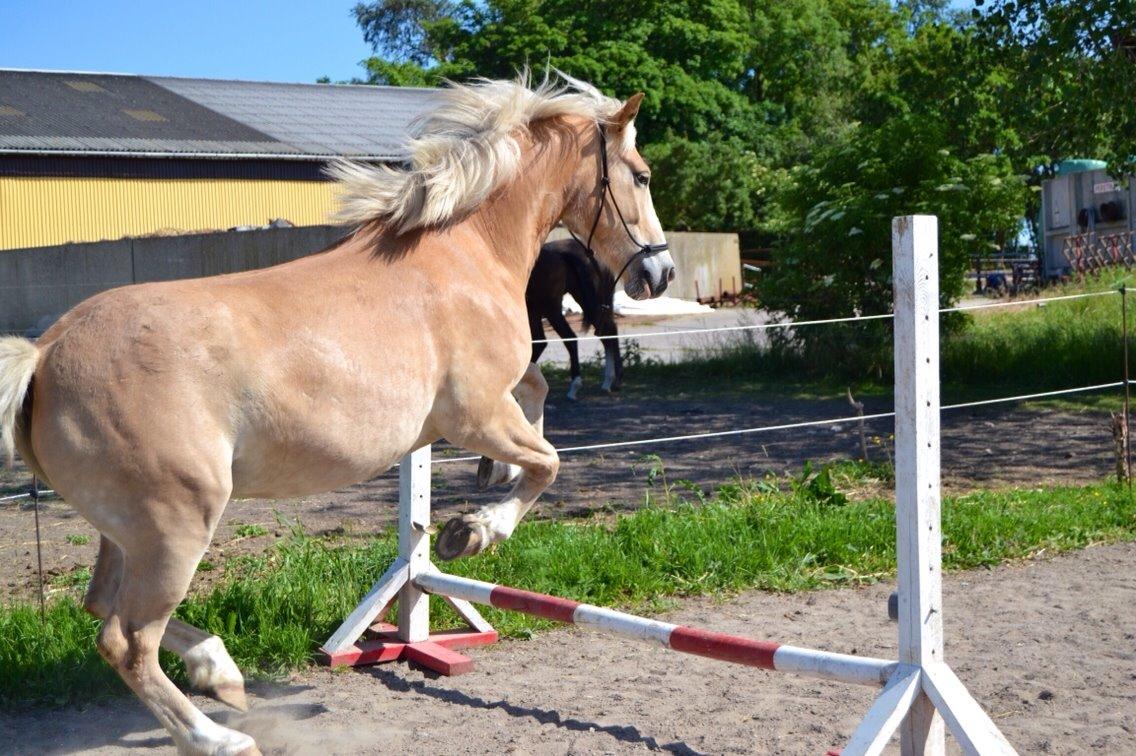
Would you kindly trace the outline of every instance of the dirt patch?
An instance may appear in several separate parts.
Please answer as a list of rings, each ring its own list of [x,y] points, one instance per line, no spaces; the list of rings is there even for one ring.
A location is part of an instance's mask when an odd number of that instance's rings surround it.
[[[258,684],[249,714],[235,714],[206,699],[195,700],[217,720],[255,735],[266,754],[436,753],[615,754],[647,752],[815,754],[844,743],[871,703],[873,690],[737,667],[580,631],[564,629],[474,652],[478,669],[463,678],[439,678],[400,664],[343,672],[316,668],[282,684]],[[946,659],[1021,753],[1130,753],[1136,750],[1136,578],[1136,544],[1118,544],[1059,557],[945,576]],[[896,627],[886,619],[886,599],[892,584],[790,595],[750,592],[721,603],[706,599],[684,602],[667,620],[847,653],[894,658]],[[21,734],[14,753],[121,753],[145,747],[172,754],[173,745],[136,700],[125,699],[80,710],[0,716],[0,730]]]
[[[528,517],[572,517],[603,509],[619,511],[641,507],[647,489],[659,494],[664,483],[683,481],[706,492],[732,478],[799,471],[804,462],[858,457],[859,437],[854,423],[825,424],[806,428],[713,439],[564,454],[559,478]],[[1071,484],[1099,481],[1113,471],[1108,411],[1098,409],[1079,411],[1036,410],[1010,405],[945,412],[942,423],[943,473],[946,492],[1014,485]],[[724,398],[719,395],[629,396],[617,399],[589,393],[576,405],[562,399],[564,386],[553,385],[546,416],[547,437],[559,448],[608,441],[658,437],[844,417],[851,413],[845,399],[811,400],[780,397]],[[297,521],[310,533],[342,533],[366,538],[382,532],[397,520],[397,470],[377,478],[333,493],[292,500],[239,500],[231,502],[204,563],[218,567],[233,553],[263,550]],[[46,577],[52,592],[82,584],[83,570],[94,562],[98,534],[61,500],[47,500],[40,507]],[[35,590],[35,536],[32,510],[26,501],[0,503],[0,596],[32,596]],[[438,464],[433,471],[434,512],[436,521],[497,499],[502,492],[475,492],[476,462]],[[867,422],[867,433],[885,442],[893,429],[890,418]],[[0,492],[7,493],[26,483],[26,475],[8,473],[0,479]],[[890,401],[866,399],[867,414],[890,410]],[[199,590],[221,571],[201,571],[194,587]],[[664,473],[647,482],[655,462],[644,459],[656,453]],[[442,445],[436,448],[439,460],[459,453]],[[873,444],[874,458],[884,460],[885,450]],[[249,525],[262,527],[265,535],[249,535]]]

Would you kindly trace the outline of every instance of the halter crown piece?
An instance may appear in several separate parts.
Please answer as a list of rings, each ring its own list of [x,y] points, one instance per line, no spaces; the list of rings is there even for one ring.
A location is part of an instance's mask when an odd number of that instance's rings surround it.
[[[610,179],[607,152],[607,139],[602,123],[597,122],[601,171],[599,183],[601,194],[595,217],[591,226],[586,243],[582,242],[569,228],[569,233],[577,242],[582,244],[591,263],[599,270],[591,243],[600,220],[607,197],[610,196],[611,203],[628,237],[639,249],[628,260],[613,281],[617,283],[632,262],[641,256],[647,257],[668,250],[668,243],[650,244],[643,243],[635,237],[624,218],[612,189]]]

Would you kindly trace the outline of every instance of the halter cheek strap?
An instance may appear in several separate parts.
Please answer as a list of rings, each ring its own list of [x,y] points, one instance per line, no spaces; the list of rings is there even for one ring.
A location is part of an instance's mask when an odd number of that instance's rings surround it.
[[[592,245],[592,241],[603,211],[606,200],[610,195],[611,203],[628,237],[639,249],[629,258],[613,281],[612,288],[616,284],[632,263],[641,256],[647,257],[669,250],[669,243],[647,244],[639,241],[632,232],[621,211],[611,186],[607,152],[607,139],[603,125],[597,122],[601,170],[599,182],[600,190],[600,198],[596,213],[588,235],[587,242],[582,242],[569,228],[569,235],[584,247],[589,260],[598,273],[600,271]]]

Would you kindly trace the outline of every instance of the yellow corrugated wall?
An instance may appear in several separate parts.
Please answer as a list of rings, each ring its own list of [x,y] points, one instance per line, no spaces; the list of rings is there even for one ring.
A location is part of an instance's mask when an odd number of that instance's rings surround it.
[[[165,232],[220,230],[239,225],[262,225],[275,218],[284,218],[299,226],[326,223],[334,205],[334,184],[318,181],[225,179],[161,179],[0,177],[0,249],[44,246],[76,241],[94,241]]]

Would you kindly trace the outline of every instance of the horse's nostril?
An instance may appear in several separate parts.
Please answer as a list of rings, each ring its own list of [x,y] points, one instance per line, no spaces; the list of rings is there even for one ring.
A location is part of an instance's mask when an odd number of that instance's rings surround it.
[[[668,269],[667,276],[667,281],[672,283],[675,279],[676,275],[676,270],[673,266]]]

